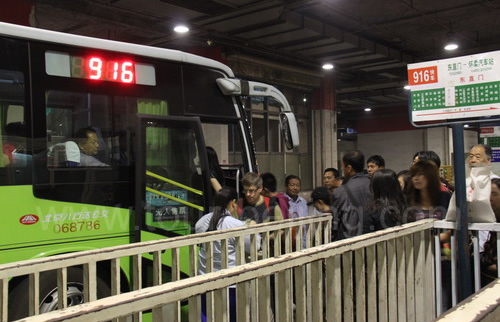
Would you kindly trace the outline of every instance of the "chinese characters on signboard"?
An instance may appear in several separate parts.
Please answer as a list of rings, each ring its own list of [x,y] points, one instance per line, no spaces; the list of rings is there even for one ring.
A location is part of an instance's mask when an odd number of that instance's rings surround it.
[[[492,52],[476,55],[453,58],[444,60],[413,64],[408,65],[408,77],[411,90],[410,98],[411,102],[411,114],[413,122],[432,121],[453,119],[486,117],[500,114],[500,52]]]

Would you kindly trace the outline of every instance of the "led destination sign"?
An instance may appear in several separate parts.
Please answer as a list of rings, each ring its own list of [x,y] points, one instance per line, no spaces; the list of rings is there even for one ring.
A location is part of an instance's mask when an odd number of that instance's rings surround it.
[[[49,52],[45,52],[46,71],[48,75],[66,77],[94,80],[95,81],[107,81],[125,84],[135,84],[156,86],[155,70],[154,66],[146,64],[137,63],[130,59],[126,59],[121,57],[104,57],[99,55],[77,56],[70,55],[67,53]]]

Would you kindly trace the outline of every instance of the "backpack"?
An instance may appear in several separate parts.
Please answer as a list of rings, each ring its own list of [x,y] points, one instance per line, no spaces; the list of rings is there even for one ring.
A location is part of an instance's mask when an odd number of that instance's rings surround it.
[[[282,213],[283,219],[288,219],[290,218],[289,213],[289,207],[288,198],[285,194],[281,193],[279,193],[274,197],[270,199],[276,199],[278,203]]]
[[[267,217],[270,221],[274,221],[275,220],[274,215],[274,208],[276,204],[276,200],[272,201],[273,198],[269,198],[264,196],[265,211],[267,212]],[[243,197],[238,200],[238,214],[240,218],[240,220],[246,220],[250,218],[243,218],[244,210],[246,207],[246,201]],[[255,209],[263,207],[261,203],[259,206],[248,206]],[[258,218],[251,218],[254,220],[258,223],[261,222]],[[258,214],[259,218],[260,217],[264,214]],[[264,221],[263,219],[262,222]]]

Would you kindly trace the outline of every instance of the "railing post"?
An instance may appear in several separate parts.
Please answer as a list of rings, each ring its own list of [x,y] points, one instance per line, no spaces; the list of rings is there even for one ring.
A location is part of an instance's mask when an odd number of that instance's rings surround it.
[[[62,309],[67,307],[67,269],[68,268],[64,267],[57,270],[57,276],[58,298],[58,309]]]
[[[8,315],[8,279],[0,279],[0,321],[5,322],[3,321],[7,321]]]
[[[40,276],[39,272],[35,272],[29,275],[29,316],[38,315],[39,313],[39,302],[40,304],[39,294]]]

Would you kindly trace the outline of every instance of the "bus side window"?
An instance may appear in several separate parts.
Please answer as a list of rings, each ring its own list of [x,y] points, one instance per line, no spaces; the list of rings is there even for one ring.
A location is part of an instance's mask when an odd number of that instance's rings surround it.
[[[2,148],[2,153],[0,159],[0,185],[28,184],[32,182],[32,175],[31,170],[32,160],[29,136],[29,132],[26,126],[26,113],[24,104],[25,88],[24,73],[17,71],[0,69],[0,100],[0,145]]]
[[[78,146],[74,141],[68,141],[64,143],[59,143],[49,148],[47,158],[47,167],[65,167],[80,166],[80,150]]]

